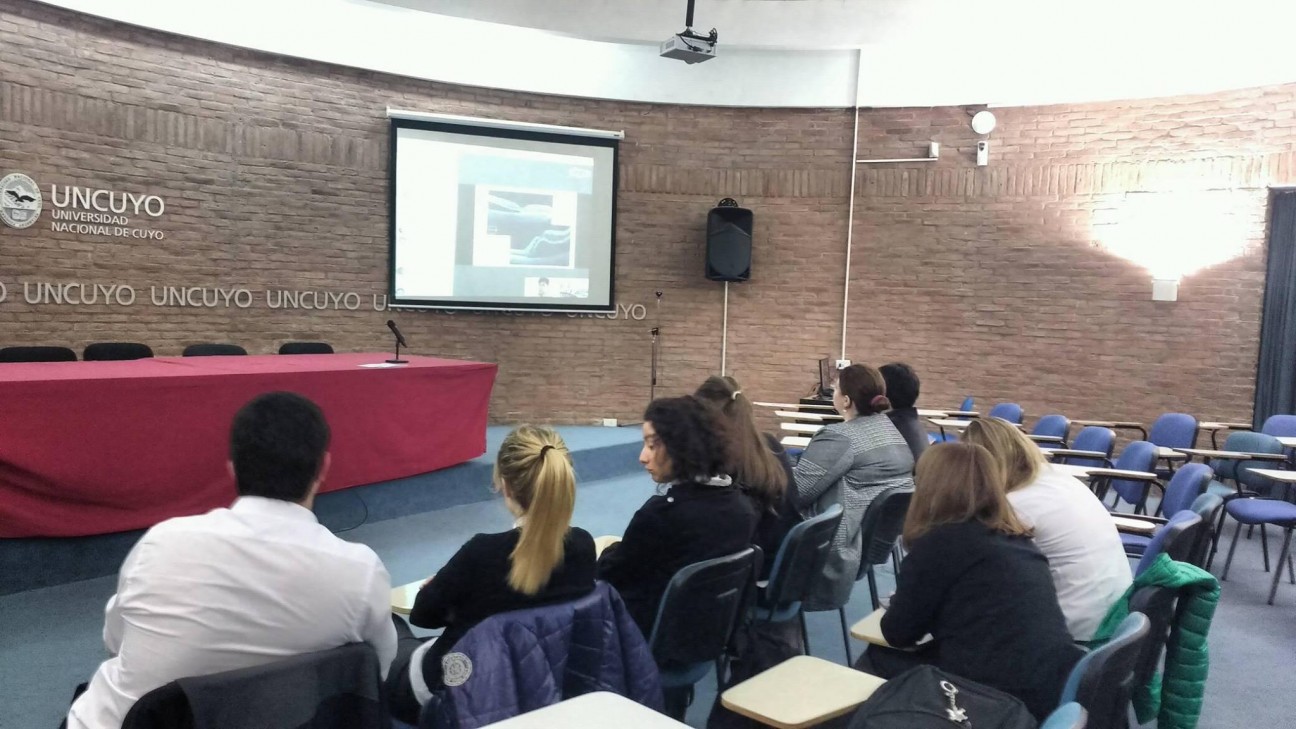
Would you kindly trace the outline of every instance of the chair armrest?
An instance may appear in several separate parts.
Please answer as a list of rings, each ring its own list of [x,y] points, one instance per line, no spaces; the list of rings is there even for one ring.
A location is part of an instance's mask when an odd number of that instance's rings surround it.
[[[1028,437],[1032,440],[1038,443],[1064,443],[1063,437],[1059,436],[1039,435],[1033,434],[1029,434]]]
[[[1101,459],[1105,461],[1109,461],[1109,456],[1103,452],[1087,450],[1065,449],[1049,449],[1049,455],[1053,457],[1077,457]]]

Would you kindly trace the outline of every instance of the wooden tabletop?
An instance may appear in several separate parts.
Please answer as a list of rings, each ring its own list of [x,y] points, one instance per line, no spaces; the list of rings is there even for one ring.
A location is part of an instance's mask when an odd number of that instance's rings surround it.
[[[797,436],[786,436],[781,439],[780,443],[785,447],[799,448],[804,449],[809,445],[811,439],[807,437]]]
[[[1122,469],[1108,468],[1090,468],[1088,471],[1088,478],[1112,478],[1133,480],[1154,481],[1158,481],[1159,477],[1155,473]]]
[[[1120,515],[1112,514],[1111,518],[1116,527],[1120,530],[1140,534],[1149,535],[1155,533],[1161,524],[1130,517]]]
[[[1251,423],[1233,422],[1206,421],[1198,423],[1198,429],[1209,431],[1222,430],[1249,430],[1253,427]]]
[[[1157,456],[1159,459],[1176,460],[1182,460],[1186,459],[1185,452],[1192,449],[1173,448],[1163,447],[1157,447]]]
[[[808,420],[822,422],[834,422],[844,420],[844,417],[835,413],[819,412],[821,413],[801,412],[782,410],[776,410],[775,415],[780,418],[796,420]]]
[[[972,421],[968,420],[962,420],[939,418],[929,419],[930,423],[942,428],[959,429],[963,429],[969,426]]]
[[[417,581],[395,587],[391,591],[391,608],[393,612],[403,615],[409,615],[414,604],[417,594],[425,581]]]
[[[1275,439],[1286,448],[1296,448],[1296,437],[1290,436],[1279,436]]]
[[[1091,426],[1126,429],[1144,429],[1143,424],[1135,421],[1099,420],[1072,420],[1072,425]]]
[[[618,729],[688,729],[686,725],[624,697],[610,692],[594,692],[585,694],[495,723],[487,725],[488,729],[603,729],[613,725]]]
[[[1296,483],[1296,471],[1272,469],[1250,468],[1245,470],[1276,481],[1287,483]]]
[[[812,434],[819,432],[825,426],[821,425],[817,425],[797,423],[792,423],[782,422],[779,427],[783,430],[799,433]]]
[[[793,657],[776,666],[730,688],[721,695],[721,705],[739,714],[779,729],[802,729],[849,713],[870,697],[886,681],[875,676],[816,657],[803,655]],[[610,726],[609,715],[602,726]],[[617,716],[616,727],[623,729]]]
[[[787,410],[798,410],[805,409],[817,411],[823,411],[834,412],[835,408],[831,405],[778,403],[774,402],[754,401],[753,404],[757,406],[764,407]]]
[[[1285,461],[1287,457],[1283,454],[1267,453],[1258,453],[1190,448],[1179,448],[1173,449],[1187,455],[1224,460],[1254,460]]]

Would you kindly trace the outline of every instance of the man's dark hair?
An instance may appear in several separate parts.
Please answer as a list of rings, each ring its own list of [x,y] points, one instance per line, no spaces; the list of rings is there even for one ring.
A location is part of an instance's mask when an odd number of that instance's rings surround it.
[[[546,277],[542,277],[538,280],[537,284],[549,284],[550,282],[548,278]]]
[[[695,397],[687,396],[654,400],[645,411],[644,420],[651,423],[671,462],[671,482],[686,482],[706,479],[723,474],[728,458],[725,439],[713,410]]]
[[[330,439],[330,430],[319,407],[305,397],[289,392],[273,392],[258,396],[243,407],[235,416],[230,434],[230,457],[234,469],[237,492],[245,496],[257,496],[293,502],[302,501],[308,494],[312,483],[318,476]]]
[[[920,390],[920,381],[912,367],[904,363],[889,363],[880,368],[886,387],[886,393],[894,408],[909,408],[914,406],[919,396]]]

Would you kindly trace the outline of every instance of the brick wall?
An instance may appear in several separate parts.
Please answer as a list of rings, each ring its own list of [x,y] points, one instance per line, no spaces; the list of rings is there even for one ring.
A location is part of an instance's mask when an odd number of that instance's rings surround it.
[[[660,392],[683,392],[720,367],[722,285],[701,279],[705,212],[722,197],[734,196],[757,213],[753,282],[730,287],[728,364],[751,395],[792,398],[814,384],[814,360],[839,348],[854,117],[850,111],[674,107],[549,97],[436,84],[254,53],[104,22],[21,0],[0,10],[0,172],[23,171],[40,181],[161,194],[167,200],[164,241],[128,241],[50,231],[47,217],[27,230],[0,229],[0,279],[9,289],[0,307],[0,343],[86,343],[99,340],[140,340],[169,355],[196,341],[237,341],[253,352],[273,352],[285,340],[325,338],[346,351],[386,348],[385,318],[396,317],[418,353],[489,360],[500,364],[492,417],[582,423],[598,417],[635,418],[648,396],[650,327],[662,327]],[[928,140],[943,142],[942,160],[925,165],[861,167],[856,200],[848,355],[859,361],[909,360],[923,373],[928,404],[947,404],[973,393],[981,404],[1014,397],[1033,415],[1057,408],[1074,416],[1146,417],[1179,406],[1213,418],[1249,414],[1263,271],[1265,184],[1293,176],[1296,86],[1191,98],[1086,106],[999,110],[990,168],[976,168],[964,108],[862,111],[860,157],[919,157]],[[387,107],[625,131],[618,213],[618,302],[648,308],[648,320],[374,311],[369,297],[386,291]],[[1231,221],[1224,245],[1239,256],[1185,279],[1177,304],[1152,303],[1148,274],[1101,248],[1098,232],[1120,228],[1128,200],[1191,193],[1221,203]],[[132,308],[26,304],[22,282],[128,283],[142,294]],[[247,310],[153,306],[147,291],[161,285],[249,288],[262,297]],[[358,312],[268,309],[260,291],[284,289],[361,293],[365,303]],[[655,290],[664,291],[659,322],[654,315]]]

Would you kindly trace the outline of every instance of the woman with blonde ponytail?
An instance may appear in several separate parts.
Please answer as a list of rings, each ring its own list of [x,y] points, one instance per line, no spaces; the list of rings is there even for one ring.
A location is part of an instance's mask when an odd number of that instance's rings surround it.
[[[595,586],[595,552],[593,538],[584,530],[569,526],[575,503],[575,479],[570,454],[562,438],[551,429],[523,425],[507,435],[498,453],[494,470],[494,484],[516,521],[511,531],[473,536],[419,591],[408,621],[422,628],[446,628],[440,637],[423,643],[405,629],[398,656],[388,677],[393,717],[417,725],[419,712],[429,692],[442,684],[441,659],[472,626],[495,614],[550,603],[568,601],[589,593]]]

